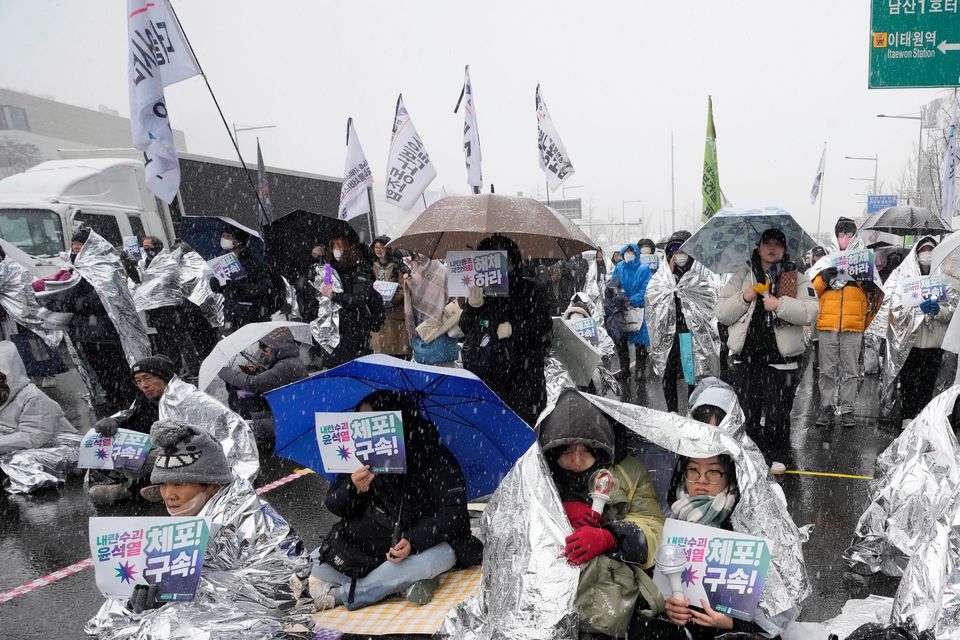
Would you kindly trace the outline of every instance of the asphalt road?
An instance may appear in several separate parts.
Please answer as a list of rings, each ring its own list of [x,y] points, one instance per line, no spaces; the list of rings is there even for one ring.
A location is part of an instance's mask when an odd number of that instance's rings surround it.
[[[162,506],[132,502],[98,511],[86,498],[80,478],[59,489],[28,496],[11,496],[0,492],[0,594],[88,558],[87,521],[92,515],[163,515]],[[864,507],[868,481],[861,479],[789,474],[781,480],[791,512],[797,525],[814,524],[813,535],[803,551],[814,592],[804,604],[801,620],[821,621],[838,614],[845,600],[864,597],[869,593],[892,596],[897,582],[881,577],[865,579],[845,571],[839,555],[849,542],[855,524]],[[820,430],[813,426],[817,398],[812,382],[812,371],[807,370],[794,407],[792,444],[796,463],[790,469],[867,476],[873,475],[876,456],[895,436],[877,427],[876,415],[877,379],[866,377],[858,398],[856,428]],[[0,639],[43,638],[83,638],[82,625],[96,612],[102,601],[90,569],[83,570],[0,604]],[[317,545],[334,520],[321,504],[328,484],[322,477],[311,473],[266,494],[265,498],[292,523],[310,549]],[[72,419],[89,425],[89,415],[83,412],[78,380],[67,373],[49,392],[65,405]],[[294,472],[295,464],[266,455],[257,485],[262,485]],[[655,407],[664,408],[659,383],[652,381],[640,399]]]

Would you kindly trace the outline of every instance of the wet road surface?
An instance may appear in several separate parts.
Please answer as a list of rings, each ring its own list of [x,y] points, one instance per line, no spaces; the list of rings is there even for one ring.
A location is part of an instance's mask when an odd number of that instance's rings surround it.
[[[79,477],[58,490],[49,490],[31,496],[11,496],[0,492],[0,594],[88,558],[87,520],[93,515],[164,515],[162,506],[132,501],[98,511],[88,500]],[[867,480],[790,474],[781,479],[791,513],[798,525],[814,524],[811,539],[803,549],[813,591],[803,606],[802,620],[821,621],[837,615],[843,603],[850,598],[863,598],[869,593],[892,596],[897,581],[883,577],[862,578],[845,571],[840,555],[851,539],[852,531],[865,505]],[[818,401],[809,367],[798,391],[792,423],[793,470],[872,476],[876,457],[896,435],[880,429],[877,423],[877,378],[868,376],[863,382],[856,409],[857,425],[854,429],[813,427]],[[83,625],[97,610],[103,600],[96,588],[92,571],[88,568],[0,604],[0,639],[43,638],[84,638]],[[327,484],[322,477],[310,473],[263,496],[294,526],[309,548],[315,547],[335,520],[322,506]],[[89,415],[81,406],[78,381],[66,374],[58,379],[58,388],[45,390],[63,404],[74,423],[89,425]],[[264,454],[258,487],[283,477],[298,468],[292,463]],[[633,395],[652,407],[665,408],[659,381],[652,380]],[[681,390],[681,403],[685,402],[685,392]]]

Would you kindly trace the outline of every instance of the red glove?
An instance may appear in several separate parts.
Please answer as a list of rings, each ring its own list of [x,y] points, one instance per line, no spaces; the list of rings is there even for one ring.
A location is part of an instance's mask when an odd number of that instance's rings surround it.
[[[579,501],[571,501],[563,503],[568,519],[575,530],[585,527],[593,527],[598,528],[602,526],[605,522],[602,516],[594,511],[589,504]]]
[[[566,538],[566,546],[563,553],[571,564],[580,565],[614,548],[615,540],[612,533],[606,529],[589,527],[582,527]]]

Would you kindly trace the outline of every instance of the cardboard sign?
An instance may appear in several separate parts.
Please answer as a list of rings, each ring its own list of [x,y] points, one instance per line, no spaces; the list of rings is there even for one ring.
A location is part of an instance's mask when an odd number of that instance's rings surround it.
[[[84,436],[81,441],[78,462],[78,468],[101,469],[113,470],[114,466],[112,452],[113,438],[99,435],[92,427]]]
[[[598,326],[596,320],[592,318],[569,318],[564,321],[573,331],[582,337],[593,346],[598,346],[599,342],[599,337]]]
[[[92,427],[84,436],[81,442],[78,468],[124,470],[136,473],[141,469],[152,445],[149,435],[126,429],[120,429],[113,437],[101,436]]]
[[[315,412],[316,435],[325,473],[350,473],[368,464],[373,473],[406,473],[406,464],[403,425],[400,411],[352,412],[343,413]]]
[[[227,280],[243,279],[246,275],[245,271],[235,253],[228,253],[217,257],[207,262],[214,274],[222,285],[226,284]]]
[[[381,296],[384,303],[388,303],[392,301],[399,286],[399,282],[394,282],[378,280],[373,283],[374,288]]]
[[[89,521],[89,542],[97,587],[107,598],[128,598],[138,584],[159,585],[158,599],[168,602],[193,600],[200,578],[209,534],[206,520],[198,517],[91,517]]]
[[[509,267],[506,251],[467,252],[463,251],[452,251],[447,253],[446,260],[448,271],[448,292],[450,296],[467,296],[469,287],[476,286],[484,289],[484,294],[488,296],[505,297],[509,295],[509,281],[508,277]]]
[[[730,617],[750,621],[759,603],[771,557],[769,543],[762,538],[668,518],[665,522],[663,544],[676,544],[683,548],[688,562],[681,575],[681,583],[684,593],[693,606],[698,606],[701,599],[706,600],[711,608]],[[654,574],[654,581],[666,598],[673,594],[669,578],[657,567]]]
[[[655,254],[642,254],[638,256],[639,263],[647,266],[652,273],[654,273],[658,270],[659,266],[659,257]]]
[[[838,274],[845,274],[854,280],[865,281],[872,281],[874,278],[874,272],[875,266],[873,249],[862,249],[854,251],[834,253],[829,255],[831,265],[837,268]]]
[[[128,254],[133,260],[140,260],[142,256],[140,244],[135,236],[124,236],[122,239],[122,250]]]
[[[918,306],[926,300],[934,299],[943,303],[947,298],[947,286],[937,278],[929,276],[921,276],[903,279],[900,283],[901,300],[904,307],[910,308]]]

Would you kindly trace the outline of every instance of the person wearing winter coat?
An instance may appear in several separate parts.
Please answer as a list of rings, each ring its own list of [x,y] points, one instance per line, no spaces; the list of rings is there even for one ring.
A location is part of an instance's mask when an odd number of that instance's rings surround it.
[[[61,407],[30,381],[21,358],[14,344],[3,340],[0,344],[0,455],[23,450],[52,446],[59,434],[76,434],[76,430],[66,418]]]
[[[402,358],[408,357],[411,353],[410,339],[406,327],[406,320],[404,303],[407,281],[410,277],[409,273],[402,273],[400,262],[385,245],[391,241],[388,236],[380,236],[373,242],[374,259],[371,269],[375,281],[396,282],[398,286],[391,300],[383,302],[385,317],[381,330],[371,333],[372,351]]]
[[[772,228],[764,231],[747,265],[733,275],[720,292],[715,312],[718,321],[728,327],[727,345],[734,358],[734,377],[745,416],[745,428],[749,436],[768,457],[776,453],[790,453],[790,415],[800,375],[799,361],[806,348],[803,337],[804,327],[814,323],[819,308],[816,295],[807,276],[799,271],[786,252],[786,237],[780,229]],[[761,426],[761,419],[765,414],[765,423]]]
[[[595,253],[594,259],[595,265],[595,278],[598,285],[602,286],[605,284],[607,276],[607,267],[602,248],[598,248]]]
[[[439,585],[438,576],[454,567],[464,568],[480,563],[483,546],[471,535],[467,507],[466,483],[459,464],[450,451],[441,443],[436,425],[420,415],[414,398],[402,392],[377,391],[364,398],[357,406],[356,411],[400,410],[405,434],[407,471],[401,474],[374,474],[367,465],[350,474],[338,474],[325,498],[325,508],[342,519],[334,525],[321,545],[310,554],[313,564],[309,580],[309,592],[318,611],[344,605],[350,610],[363,608],[398,592],[415,604],[428,604]]]
[[[569,563],[581,568],[576,599],[581,635],[593,632],[623,638],[638,606],[645,608],[650,600],[658,598],[658,590],[644,571],[653,566],[663,533],[664,520],[647,470],[637,458],[630,456],[615,432],[616,425],[605,415],[594,409],[575,391],[561,392],[556,406],[540,423],[538,440],[563,506],[574,532],[566,537],[563,554]],[[593,510],[590,495],[598,474],[605,470],[613,475],[609,501],[599,514]]]
[[[546,405],[545,359],[551,343],[552,331],[551,311],[540,288],[534,282],[523,277],[521,271],[522,260],[519,247],[507,237],[496,234],[481,241],[477,246],[478,251],[505,250],[508,256],[509,270],[509,295],[505,297],[485,297],[482,288],[471,288],[458,324],[464,335],[462,359],[465,368],[478,376],[520,417],[529,424],[535,424],[537,417]]]
[[[222,233],[220,243],[221,248],[225,251],[234,253],[243,269],[243,273],[221,285],[215,277],[210,280],[210,286],[214,292],[224,294],[224,328],[226,332],[231,332],[251,323],[267,321],[275,309],[271,308],[275,294],[273,277],[269,268],[248,249],[250,235],[245,231],[232,227]]]
[[[637,244],[629,243],[620,250],[623,261],[615,267],[605,289],[604,295],[605,317],[606,321],[608,306],[610,311],[610,321],[607,329],[614,341],[620,365],[620,370],[617,375],[621,381],[629,383],[631,375],[630,368],[630,350],[637,345],[644,347],[649,345],[649,337],[645,321],[641,322],[639,330],[629,331],[624,330],[625,316],[630,313],[643,314],[646,290],[651,278],[651,272],[647,266],[639,262],[640,248]],[[636,375],[638,380],[643,377],[643,370],[638,360]],[[621,322],[617,322],[618,317],[622,318]]]

